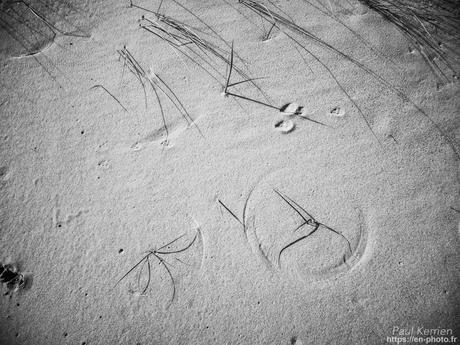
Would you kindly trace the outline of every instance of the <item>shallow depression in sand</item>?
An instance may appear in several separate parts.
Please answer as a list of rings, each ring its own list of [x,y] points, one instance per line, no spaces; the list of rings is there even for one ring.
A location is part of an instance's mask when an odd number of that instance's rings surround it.
[[[288,119],[280,119],[276,121],[275,121],[274,125],[275,129],[276,130],[284,134],[290,133],[291,132],[295,129],[295,125],[293,121]]]
[[[346,192],[332,186],[325,187],[303,182],[308,180],[302,171],[284,169],[270,174],[257,184],[249,197],[247,211],[248,238],[255,255],[273,269],[292,272],[306,282],[323,281],[346,273],[358,263],[363,254],[367,244],[367,230],[364,217],[358,205]]]
[[[331,108],[330,115],[336,117],[341,117],[345,116],[346,112],[345,109],[342,108],[337,106],[332,109]]]

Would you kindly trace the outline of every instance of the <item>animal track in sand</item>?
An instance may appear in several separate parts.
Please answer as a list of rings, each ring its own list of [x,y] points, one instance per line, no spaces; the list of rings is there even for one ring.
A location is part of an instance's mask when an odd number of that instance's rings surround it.
[[[305,282],[317,282],[327,280],[347,273],[359,262],[366,248],[368,232],[363,214],[358,205],[344,192],[340,193],[340,188],[326,187],[323,194],[320,186],[314,186],[314,182],[306,185],[307,176],[301,171],[285,169],[272,173],[260,181],[254,188],[248,199],[245,218],[248,242],[256,255],[271,268],[283,271],[292,271]],[[308,213],[315,221],[306,221]]]
[[[295,129],[295,125],[293,121],[288,119],[277,119],[274,124],[275,130],[276,130],[284,134],[290,133],[291,132]]]
[[[175,142],[189,127],[182,124],[177,123],[176,126],[172,125],[168,125],[169,133],[166,137],[166,131],[164,127],[153,131],[143,137],[132,145],[131,144],[131,148],[135,151],[141,150],[144,146],[144,144],[154,143],[157,144],[163,148],[171,148],[175,146]]]
[[[346,112],[345,109],[342,108],[337,106],[338,107],[334,107],[330,112],[330,115],[337,117],[341,117],[345,116]]]
[[[282,106],[279,110],[283,117],[275,121],[275,128],[283,133],[288,133],[295,129],[295,124],[292,120],[297,117],[298,118],[309,121],[317,125],[326,126],[328,125],[320,121],[314,119],[310,113],[302,106],[296,103],[292,102],[293,103],[288,103]]]
[[[106,170],[107,168],[108,170],[111,166],[109,162],[110,161],[104,160],[102,160],[98,162],[98,167],[99,167]]]
[[[59,196],[55,194],[54,200],[55,198],[55,204],[52,211],[52,218],[53,226],[56,228],[62,228],[64,224],[65,225],[69,225],[83,216],[84,214],[90,212],[87,210],[79,210],[77,213],[73,214],[67,214],[67,215],[64,220],[62,220],[61,215],[61,211],[60,207]]]
[[[298,105],[299,104],[292,102],[294,103],[288,103],[284,105],[280,108],[280,112],[288,116],[299,115],[302,113],[303,109],[303,107]]]

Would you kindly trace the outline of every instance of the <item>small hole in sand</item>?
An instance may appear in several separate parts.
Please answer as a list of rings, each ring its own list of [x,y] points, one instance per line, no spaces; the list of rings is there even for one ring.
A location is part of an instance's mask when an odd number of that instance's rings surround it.
[[[123,250],[121,247],[118,251],[119,255],[120,254],[124,251]]]
[[[82,136],[85,132],[83,129],[81,132]]]

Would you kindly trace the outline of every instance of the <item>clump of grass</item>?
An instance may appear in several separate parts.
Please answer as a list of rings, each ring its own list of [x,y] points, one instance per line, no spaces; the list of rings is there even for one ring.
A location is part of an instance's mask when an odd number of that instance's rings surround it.
[[[171,305],[175,298],[176,294],[176,282],[172,273],[171,268],[172,264],[166,261],[165,256],[182,253],[189,249],[195,242],[199,234],[199,228],[196,234],[190,242],[182,248],[174,250],[165,250],[169,247],[184,237],[184,234],[163,245],[157,249],[149,250],[147,252],[140,261],[135,264],[132,268],[119,279],[115,285],[116,286],[136,269],[140,268],[137,279],[138,289],[141,294],[145,294],[150,286],[151,280],[151,259],[156,259],[159,264],[164,268],[169,277],[172,288],[172,292],[167,307]],[[141,288],[141,276],[146,266],[147,270],[147,281]],[[184,263],[181,259],[175,258],[179,262]]]
[[[160,95],[160,93],[164,95],[185,120],[188,126],[193,124],[199,132],[201,136],[204,136],[185,107],[176,94],[160,76],[151,70],[145,70],[127,48],[125,47],[122,49],[117,51],[124,64],[139,82],[143,90],[146,109],[147,107],[147,87],[149,86],[154,94],[159,107],[164,129],[166,134],[166,143],[169,136],[169,131],[162,101]]]
[[[226,66],[230,66],[230,61],[228,57],[228,53],[225,49],[220,47],[209,39],[204,37],[206,34],[201,34],[195,29],[173,18],[155,12],[157,22],[143,16],[141,26],[145,30],[157,36],[177,50],[188,59],[205,71],[209,75],[223,86],[222,81],[224,77],[219,71],[218,62],[222,63]],[[249,82],[267,99],[269,99],[262,90],[246,72],[241,68],[233,65],[234,71],[244,78]]]
[[[391,23],[412,43],[413,47],[417,50],[440,81],[448,81],[457,76],[460,60],[460,7],[458,1],[448,0],[434,0],[429,1],[425,0],[418,1],[400,0],[360,0],[360,2],[378,13]],[[446,70],[451,72],[452,76],[446,75]]]
[[[145,15],[142,16],[140,26],[143,29],[159,38],[166,43],[176,52],[197,66],[212,78],[223,88],[225,87],[225,75],[221,73],[221,67],[222,63],[227,69],[230,63],[229,58],[229,52],[231,45],[215,30],[196,14],[178,1],[173,0],[172,2],[190,15],[201,24],[205,28],[199,29],[159,12],[163,2],[161,2],[159,8],[155,11],[135,4],[131,1],[130,6],[154,15],[154,19],[149,18]],[[236,59],[244,68],[235,64],[233,68],[237,74],[248,81],[262,96],[268,102],[270,102],[270,98],[256,82],[256,78],[251,78],[247,70],[247,66],[244,60],[235,52],[234,54]]]
[[[390,62],[395,65],[394,61],[386,54],[374,46],[365,38],[353,29],[342,20],[338,16],[330,7],[323,4],[319,2],[316,4],[309,0],[302,0],[307,4],[315,9],[325,16],[330,18],[338,23],[348,31],[352,33],[355,37],[371,51],[377,56],[382,57]]]
[[[280,30],[300,48],[313,57],[327,72],[332,77],[336,84],[358,111],[370,131],[379,144],[382,145],[380,140],[372,128],[371,124],[355,100],[349,94],[344,86],[340,82],[329,67],[316,55],[302,43],[301,38],[337,55],[339,57],[353,64],[376,80],[405,102],[407,102],[431,123],[448,143],[452,149],[456,157],[460,160],[460,153],[457,148],[457,144],[442,128],[437,122],[418,105],[413,101],[403,92],[390,83],[383,77],[351,56],[341,51],[296,23],[281,12],[277,7],[273,8],[269,8],[266,4],[251,0],[239,0],[240,3],[270,23],[275,24],[276,28]]]

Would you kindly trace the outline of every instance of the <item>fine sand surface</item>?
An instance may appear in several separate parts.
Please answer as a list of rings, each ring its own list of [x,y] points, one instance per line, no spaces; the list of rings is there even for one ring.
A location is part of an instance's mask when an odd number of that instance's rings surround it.
[[[232,0],[202,0],[180,1],[199,19],[173,1],[165,0],[159,12],[191,27],[198,36],[211,43],[224,59],[194,48],[212,64],[199,66],[177,51],[191,45],[185,41],[176,49],[139,25],[157,21],[155,15],[123,1],[94,0],[53,3],[47,10],[51,28],[25,8],[16,7],[39,32],[29,33],[19,21],[9,29],[27,41],[13,39],[6,29],[6,12],[2,13],[0,95],[0,251],[2,264],[13,264],[27,279],[26,287],[10,292],[3,283],[0,301],[0,344],[387,344],[395,328],[449,329],[458,338],[460,265],[459,246],[459,81],[441,82],[404,36],[380,16],[354,0],[321,1],[345,26],[302,0],[276,0],[269,6],[326,42],[376,73],[372,75],[340,54],[299,36],[300,46],[290,39],[291,31],[274,28],[267,39],[270,24],[245,5]],[[273,108],[224,93],[233,43],[234,63],[229,84],[260,77],[228,88],[228,92],[270,104]],[[292,117],[275,109],[293,102],[304,108]],[[159,1],[135,1],[135,5],[157,11]],[[126,54],[136,60],[145,73],[140,78]],[[46,38],[40,30],[56,31],[54,37]],[[165,121],[151,83],[156,86]],[[377,75],[396,88],[382,84]]]

